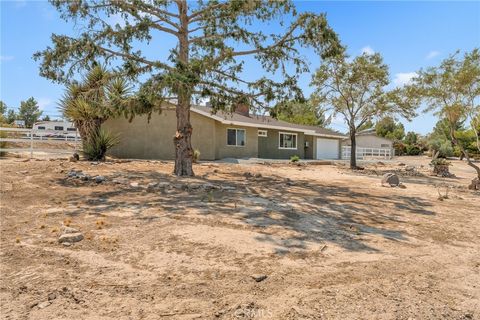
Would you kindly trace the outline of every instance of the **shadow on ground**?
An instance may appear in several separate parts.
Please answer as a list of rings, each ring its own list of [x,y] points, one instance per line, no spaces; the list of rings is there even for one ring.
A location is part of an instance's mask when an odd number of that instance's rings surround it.
[[[240,172],[233,171],[190,178],[180,178],[154,171],[148,171],[140,173],[133,171],[120,171],[107,176],[107,181],[121,177],[127,179],[128,183],[121,185],[108,183],[110,191],[90,183],[91,191],[89,195],[76,195],[71,197],[68,202],[77,208],[70,210],[66,213],[75,216],[87,213],[102,216],[109,212],[127,210],[132,214],[131,218],[152,222],[166,215],[173,219],[191,221],[192,213],[205,220],[195,219],[195,223],[208,224],[217,219],[206,219],[225,217],[236,219],[236,223],[221,225],[227,228],[238,229],[238,222],[259,233],[256,240],[275,244],[278,254],[285,254],[292,250],[305,249],[308,243],[334,243],[350,251],[378,251],[367,243],[364,236],[369,235],[381,236],[392,241],[408,241],[407,236],[402,229],[403,222],[410,215],[433,215],[429,203],[420,198],[398,194],[393,196],[361,191],[366,189],[329,184],[325,182],[300,180],[294,182],[278,176],[260,177],[246,177]],[[168,182],[170,187],[149,192],[144,188],[132,188],[129,183],[137,180],[142,186],[152,182]],[[69,187],[75,187],[68,180],[61,179],[56,182]],[[214,185],[221,188],[208,191],[199,186]],[[288,237],[278,237],[274,233],[280,229],[288,234]]]

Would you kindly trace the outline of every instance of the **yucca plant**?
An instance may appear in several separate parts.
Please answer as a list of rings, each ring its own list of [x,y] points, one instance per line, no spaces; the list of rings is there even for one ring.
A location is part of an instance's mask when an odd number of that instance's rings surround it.
[[[104,161],[107,151],[119,143],[119,137],[107,131],[100,129],[98,132],[94,133],[86,143],[84,143],[83,149],[83,153],[86,159],[92,161]]]
[[[101,126],[109,117],[123,114],[127,115],[132,109],[131,107],[135,99],[131,93],[131,89],[126,80],[107,70],[100,65],[96,65],[91,68],[80,82],[73,82],[68,86],[64,95],[59,104],[59,108],[65,117],[73,122],[79,131],[82,141],[84,152],[91,152],[93,147],[99,143],[99,139],[108,137],[108,134],[101,132]]]

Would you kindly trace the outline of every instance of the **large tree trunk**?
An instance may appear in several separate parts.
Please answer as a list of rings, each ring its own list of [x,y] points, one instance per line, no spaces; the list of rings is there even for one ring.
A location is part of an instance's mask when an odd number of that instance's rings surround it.
[[[356,130],[351,128],[350,129],[350,133],[351,147],[350,166],[351,169],[355,169],[357,168],[356,155]]]
[[[174,138],[175,150],[175,163],[174,174],[178,176],[193,176],[194,174],[192,166],[193,160],[193,150],[191,144],[192,127],[190,123],[190,103],[185,101],[181,102],[179,102],[176,108],[177,124],[177,131]]]
[[[193,150],[191,144],[192,127],[190,121],[191,88],[189,83],[184,83],[180,82],[178,85],[178,103],[176,108],[177,126],[177,130],[173,140],[175,147],[175,163],[174,174],[178,176],[193,176],[194,174],[192,166],[193,160]],[[187,70],[189,56],[188,31],[187,2],[184,0],[177,2],[180,18],[179,45],[179,63],[185,66],[184,70]]]

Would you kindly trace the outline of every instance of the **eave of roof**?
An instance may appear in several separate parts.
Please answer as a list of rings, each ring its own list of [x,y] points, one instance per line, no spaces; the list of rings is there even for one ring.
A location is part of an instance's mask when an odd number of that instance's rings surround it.
[[[247,127],[251,127],[267,129],[274,129],[290,131],[297,132],[301,132],[308,135],[323,137],[336,138],[343,138],[346,136],[338,132],[338,134],[332,131],[331,133],[326,133],[318,132],[321,128],[302,126],[289,123],[284,123],[287,125],[280,125],[271,123],[253,122],[254,118],[250,118],[240,115],[235,115],[238,119],[233,119],[233,115],[231,119],[226,118],[201,109],[197,107],[192,107],[191,110],[196,113],[210,118],[220,122],[220,123],[230,125],[234,125]],[[239,118],[243,117],[247,118],[250,121],[243,121]],[[281,123],[281,121],[275,120],[276,123]]]

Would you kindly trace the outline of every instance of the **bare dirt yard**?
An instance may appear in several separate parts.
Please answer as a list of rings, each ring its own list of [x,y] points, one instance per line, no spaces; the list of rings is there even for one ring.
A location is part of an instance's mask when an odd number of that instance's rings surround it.
[[[397,158],[389,163],[372,162],[362,171],[352,172],[342,165],[238,164],[203,163],[195,165],[196,178],[178,178],[172,176],[172,162],[147,161],[94,163],[7,158],[1,160],[1,270],[0,297],[1,319],[480,319],[480,193],[466,188],[475,171],[455,160],[451,169],[456,178],[429,177],[428,158]],[[398,172],[405,188],[382,187],[380,182],[383,172]],[[58,241],[66,226],[79,230],[84,237],[80,242],[62,244]]]

